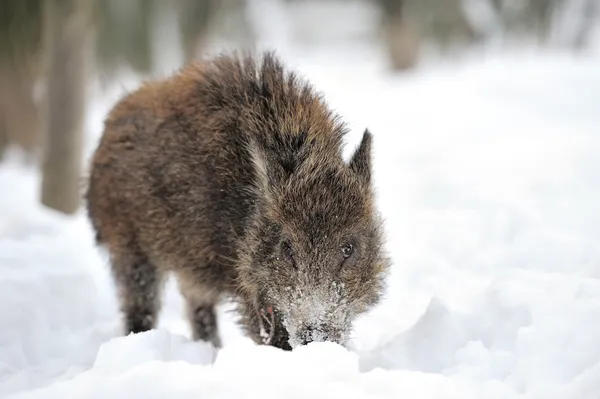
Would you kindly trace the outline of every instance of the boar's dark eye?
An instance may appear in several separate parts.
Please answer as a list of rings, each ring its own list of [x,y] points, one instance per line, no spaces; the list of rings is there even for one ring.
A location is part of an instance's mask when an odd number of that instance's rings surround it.
[[[289,241],[283,241],[281,245],[281,250],[283,257],[292,262],[293,266],[295,267],[294,251]]]
[[[284,256],[289,258],[293,258],[293,251],[291,245],[288,241],[284,241],[281,245],[282,252]]]
[[[344,259],[348,258],[353,254],[354,250],[354,248],[352,244],[347,244],[342,247],[342,252]]]

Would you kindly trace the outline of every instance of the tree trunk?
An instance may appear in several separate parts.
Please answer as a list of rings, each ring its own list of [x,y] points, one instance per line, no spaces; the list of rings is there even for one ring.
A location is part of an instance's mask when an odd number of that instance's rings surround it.
[[[392,70],[397,71],[407,70],[415,67],[419,54],[419,38],[414,26],[410,23],[410,19],[406,17],[404,0],[378,0],[379,5],[382,12],[382,29]]]
[[[5,116],[1,113],[0,114],[0,162],[3,160],[5,152],[8,146],[8,134],[6,126]]]
[[[574,40],[573,47],[578,50],[585,48],[589,43],[590,38],[591,34],[594,29],[598,11],[600,7],[597,2],[597,0],[587,0],[583,8],[583,12],[581,18],[581,22],[577,30]]]
[[[0,65],[0,99],[0,125],[3,144],[0,144],[0,157],[9,145],[16,147],[23,151],[27,161],[31,163],[36,160],[39,148],[40,130],[39,110],[33,96],[34,76],[30,75],[26,76],[22,73],[9,66]]]
[[[440,45],[441,49],[446,51],[455,46],[463,47],[472,44],[477,38],[477,34],[467,17],[461,0],[408,0],[406,3],[407,12],[418,21],[419,26],[422,36],[431,40]]]
[[[179,27],[181,35],[185,61],[187,63],[195,60],[198,54],[201,53],[204,46],[204,41],[208,32],[211,19],[213,17],[218,6],[217,1],[213,0],[180,0],[176,2],[179,20]]]
[[[556,1],[554,0],[530,0],[529,6],[530,6],[531,19],[529,22],[532,26],[534,30],[534,34],[536,39],[539,44],[545,44],[548,40],[551,32],[552,22],[552,16]]]
[[[256,33],[252,24],[250,17],[248,0],[219,0],[214,12],[213,16],[209,22],[209,30],[226,41],[231,41],[235,42],[238,49],[251,50],[256,42]]]
[[[41,203],[66,214],[74,213],[80,205],[79,182],[81,166],[85,105],[85,42],[87,30],[87,15],[85,8],[88,2],[77,0],[45,0],[45,27],[46,51],[48,62],[46,109],[47,113],[47,133],[45,137],[42,176]]]
[[[16,147],[23,151],[27,161],[34,161],[38,155],[39,123],[39,111],[34,96],[34,87],[43,69],[40,56],[42,16],[42,0],[25,0],[21,1],[0,1],[0,8],[0,156],[7,147]]]
[[[414,27],[406,20],[397,20],[401,18],[399,16],[387,22],[384,26],[389,56],[391,62],[391,66],[394,71],[400,71],[412,69],[416,66],[419,56],[419,40],[418,35]]]

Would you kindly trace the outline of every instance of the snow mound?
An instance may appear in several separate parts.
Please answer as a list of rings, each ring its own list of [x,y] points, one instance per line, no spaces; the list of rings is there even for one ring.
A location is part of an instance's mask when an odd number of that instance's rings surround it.
[[[319,398],[343,397],[348,398],[394,398],[401,391],[405,397],[417,399],[476,398],[475,393],[449,378],[440,375],[402,371],[386,372],[378,370],[360,374],[358,356],[333,343],[314,343],[293,352],[285,352],[274,348],[243,344],[232,345],[221,350],[214,363],[210,365],[210,356],[202,350],[202,345],[195,344],[180,336],[175,336],[165,331],[154,331],[114,340],[102,347],[95,365],[88,371],[70,380],[31,392],[14,395],[14,399],[59,397],[63,399],[76,398],[126,398],[134,397],[157,398],[167,397],[190,398],[302,398],[310,397]]]
[[[149,361],[163,361],[163,362],[180,360],[193,364],[210,364],[214,358],[214,350],[208,343],[195,343],[183,336],[172,334],[162,328],[140,334],[133,334],[127,337],[121,337],[115,338],[100,347],[93,368],[100,372],[115,374],[123,372]]]

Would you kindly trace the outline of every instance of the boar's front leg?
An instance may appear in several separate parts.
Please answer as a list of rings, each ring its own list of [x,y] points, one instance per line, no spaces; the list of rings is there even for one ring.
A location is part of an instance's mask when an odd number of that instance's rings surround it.
[[[216,348],[220,348],[222,344],[219,333],[216,311],[216,305],[219,299],[220,291],[215,286],[199,283],[193,280],[179,278],[180,290],[186,302],[186,311],[192,334],[193,339],[209,342]]]

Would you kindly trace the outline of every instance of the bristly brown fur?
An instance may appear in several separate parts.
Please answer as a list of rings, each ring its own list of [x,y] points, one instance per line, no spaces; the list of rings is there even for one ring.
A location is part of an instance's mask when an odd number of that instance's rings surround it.
[[[108,249],[124,317],[125,333],[154,329],[160,307],[161,288],[166,272],[175,272],[186,303],[194,337],[220,346],[214,307],[224,294],[238,301],[242,327],[255,342],[273,345],[285,349],[316,340],[346,341],[354,318],[378,302],[388,264],[381,250],[381,223],[376,213],[371,184],[371,134],[366,130],[360,145],[347,165],[341,156],[345,126],[308,83],[286,69],[272,52],[258,56],[230,54],[188,65],[168,79],[149,82],[121,99],[106,118],[104,132],[92,161],[86,194],[88,213],[97,236],[97,242]]]

